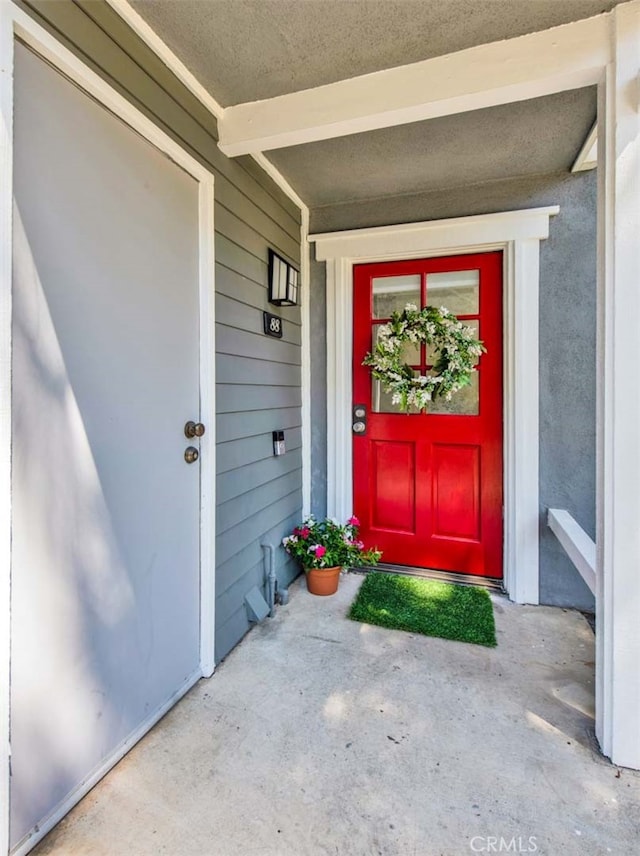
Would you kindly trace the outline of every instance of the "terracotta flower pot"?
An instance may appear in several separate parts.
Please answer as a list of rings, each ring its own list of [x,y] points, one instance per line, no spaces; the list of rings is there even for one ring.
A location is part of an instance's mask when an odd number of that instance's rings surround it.
[[[335,594],[338,588],[339,580],[341,571],[341,567],[312,569],[306,570],[305,574],[308,591],[312,594],[322,596],[326,596]]]

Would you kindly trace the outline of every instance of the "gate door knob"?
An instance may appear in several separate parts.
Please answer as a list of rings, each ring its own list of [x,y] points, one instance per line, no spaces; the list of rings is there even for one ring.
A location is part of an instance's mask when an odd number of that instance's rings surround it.
[[[204,436],[205,431],[205,425],[199,422],[188,421],[185,425],[184,431],[186,438],[200,437]]]
[[[189,446],[185,451],[184,455],[185,461],[189,464],[193,463],[197,461],[199,457],[199,452],[195,447]]]

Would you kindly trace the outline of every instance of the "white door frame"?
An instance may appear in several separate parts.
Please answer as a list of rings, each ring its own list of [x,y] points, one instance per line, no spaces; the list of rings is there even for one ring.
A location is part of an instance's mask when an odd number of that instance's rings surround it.
[[[209,677],[214,671],[215,592],[215,445],[214,232],[214,176],[153,123],[19,8],[4,0],[0,4],[0,387],[0,855],[9,852],[10,749],[10,610],[11,546],[11,378],[13,138],[14,44],[18,38],[192,176],[199,183],[199,260],[200,418],[207,426],[200,465],[200,676]],[[151,718],[106,761],[102,769],[74,793],[72,800],[59,809],[30,841],[15,853],[27,852],[131,747],[167,710],[161,709]],[[182,695],[194,683],[181,687]],[[179,693],[170,702],[178,701]]]
[[[512,600],[519,603],[539,603],[539,483],[538,462],[539,436],[539,365],[538,342],[539,286],[539,242],[549,235],[549,218],[560,210],[557,206],[494,214],[313,235],[308,239],[316,244],[316,259],[327,264],[327,514],[345,520],[352,512],[352,438],[351,433],[352,377],[353,264],[473,253],[502,250],[504,261],[504,362],[504,584]]]

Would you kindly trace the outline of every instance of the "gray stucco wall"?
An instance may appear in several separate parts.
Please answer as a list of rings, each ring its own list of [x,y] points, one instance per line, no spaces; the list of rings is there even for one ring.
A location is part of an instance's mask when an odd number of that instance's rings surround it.
[[[218,150],[216,120],[103,0],[91,2],[25,0],[19,4],[145,114],[215,174],[215,194],[217,438],[216,661],[225,656],[250,628],[244,597],[253,585],[264,586],[262,542],[277,544],[300,518],[302,502],[301,477],[301,322],[299,308],[277,311],[285,319],[283,340],[264,337],[261,311],[268,309],[267,286],[268,247],[272,247],[299,266],[300,254],[300,211],[251,158],[229,160]],[[276,571],[281,585],[288,584],[299,569],[278,549]],[[272,430],[284,427],[288,453],[276,459],[272,454]]]
[[[311,212],[311,233],[438,219],[559,204],[561,213],[551,220],[549,239],[541,243],[540,300],[540,593],[541,603],[593,609],[593,597],[545,523],[547,507],[567,508],[591,537],[595,536],[595,423],[596,293],[596,173],[592,172],[573,175],[563,174],[488,183],[444,192],[389,198],[317,208]],[[312,432],[313,510],[320,515],[326,510],[326,440],[325,279],[324,264],[311,262],[312,290]]]

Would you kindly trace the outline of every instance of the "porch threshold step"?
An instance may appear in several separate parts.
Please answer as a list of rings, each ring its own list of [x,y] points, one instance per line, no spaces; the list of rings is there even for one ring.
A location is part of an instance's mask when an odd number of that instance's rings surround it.
[[[359,573],[375,572],[394,573],[407,575],[453,583],[484,588],[490,591],[501,593],[505,592],[503,580],[499,579],[434,569],[385,563],[380,563],[372,568],[351,568],[352,572]]]

